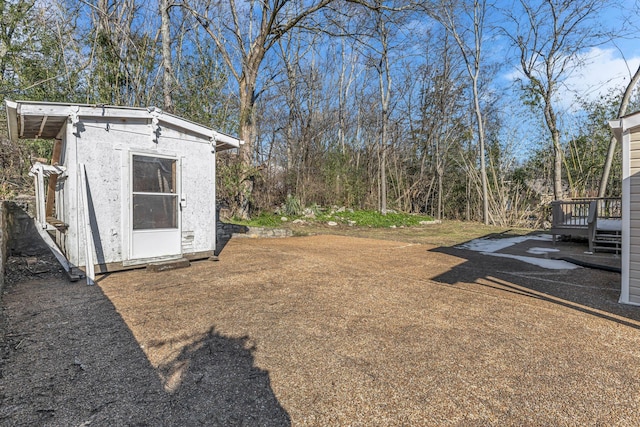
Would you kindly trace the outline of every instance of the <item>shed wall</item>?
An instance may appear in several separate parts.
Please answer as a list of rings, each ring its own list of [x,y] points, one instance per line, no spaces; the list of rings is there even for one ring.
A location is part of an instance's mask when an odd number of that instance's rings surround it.
[[[80,214],[80,202],[78,165],[83,162],[86,168],[92,228],[94,236],[95,258],[98,264],[121,263],[129,260],[130,223],[130,163],[132,154],[171,156],[179,160],[181,168],[179,179],[181,196],[186,202],[181,210],[182,254],[211,251],[215,248],[215,195],[213,186],[215,178],[215,158],[208,140],[169,126],[160,126],[159,135],[155,143],[150,121],[142,119],[122,119],[111,121],[104,119],[82,118],[76,127],[68,126],[65,143],[63,149],[68,178],[60,188],[59,197],[62,201],[64,220],[69,225],[65,244],[70,262],[79,266],[85,266],[84,244],[85,240],[83,223]]]

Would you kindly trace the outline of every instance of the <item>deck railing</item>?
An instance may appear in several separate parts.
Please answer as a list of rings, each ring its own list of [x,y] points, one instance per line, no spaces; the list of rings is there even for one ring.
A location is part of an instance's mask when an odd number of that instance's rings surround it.
[[[583,199],[578,199],[555,201],[551,202],[552,208],[552,228],[587,228],[590,220],[597,219],[621,219],[621,198],[585,198]]]
[[[599,198],[594,200],[597,204],[597,219],[622,219],[622,202],[621,198]]]
[[[612,222],[608,220],[621,220],[622,216],[622,207],[621,198],[586,198],[582,199],[578,199],[555,201],[551,203],[552,209],[552,223],[551,232],[555,240],[555,235],[566,235],[586,237],[589,241],[590,250],[592,250],[594,240],[598,229],[598,220],[602,223]]]

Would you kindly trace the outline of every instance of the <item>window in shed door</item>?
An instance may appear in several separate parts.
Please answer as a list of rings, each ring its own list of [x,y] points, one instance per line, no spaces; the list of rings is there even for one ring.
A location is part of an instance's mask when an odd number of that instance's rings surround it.
[[[165,229],[178,228],[177,218],[178,206],[178,196],[176,188],[176,164],[177,160],[173,159],[134,155],[133,160],[133,230],[154,229]]]

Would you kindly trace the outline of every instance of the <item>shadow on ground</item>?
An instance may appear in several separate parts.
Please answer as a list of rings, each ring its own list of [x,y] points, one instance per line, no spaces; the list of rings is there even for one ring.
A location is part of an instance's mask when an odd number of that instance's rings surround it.
[[[249,229],[247,226],[228,223],[223,222],[218,219],[217,228],[216,248],[214,253],[217,257],[220,254],[231,239],[233,234],[243,234],[247,233]]]
[[[216,426],[241,425],[290,426],[289,416],[277,400],[271,388],[268,372],[254,366],[253,348],[247,346],[248,338],[235,339],[220,335],[212,328],[204,338],[183,350],[177,362],[171,367],[182,366],[180,381],[169,391],[163,388],[161,377],[167,374],[167,367],[156,371],[151,365],[124,321],[99,286],[88,286],[81,282],[69,283],[61,271],[40,275],[14,271],[26,262],[21,256],[10,259],[8,277],[22,279],[17,283],[9,283],[4,296],[0,327],[0,425],[24,426],[39,425],[211,425]],[[56,261],[41,253],[37,257],[54,265]]]
[[[159,369],[167,390],[172,393],[171,400],[181,409],[178,421],[184,425],[241,425],[286,426],[291,424],[288,414],[279,403],[272,390],[268,373],[254,366],[254,348],[249,337],[231,338],[221,335],[211,328],[204,338],[184,348],[178,358],[168,366],[164,366]],[[165,345],[161,341],[157,345]]]
[[[516,260],[492,256],[478,252],[461,248],[463,244],[453,247],[439,247],[429,250],[433,252],[448,254],[467,261],[432,279],[438,282],[453,285],[461,283],[472,283],[477,286],[486,287],[550,302],[639,329],[640,310],[636,307],[618,303],[620,292],[620,273],[594,268],[585,268],[581,267],[571,270],[550,270]],[[546,242],[546,246],[559,250],[550,256],[538,255],[542,258],[563,259],[563,251],[571,254],[576,252],[576,247],[581,251],[580,243],[572,242],[559,242],[554,245]],[[527,240],[521,243],[496,252],[501,253],[532,256],[526,252],[532,247],[545,246],[545,244],[535,240]],[[507,232],[488,236],[484,239],[499,239],[511,237]],[[530,233],[534,236],[540,233]]]

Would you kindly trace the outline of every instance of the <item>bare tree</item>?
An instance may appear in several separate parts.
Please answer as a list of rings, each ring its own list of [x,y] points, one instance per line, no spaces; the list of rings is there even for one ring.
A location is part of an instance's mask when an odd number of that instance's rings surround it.
[[[558,122],[558,95],[560,87],[568,74],[578,66],[579,52],[600,42],[601,38],[596,21],[599,10],[603,7],[605,2],[598,0],[578,0],[574,1],[558,0],[519,0],[519,6],[505,12],[514,28],[506,28],[504,32],[511,40],[518,54],[518,58],[524,79],[522,85],[529,102],[533,105],[541,108],[554,152],[553,184],[554,198],[559,200],[563,194],[562,176],[563,154],[561,143],[561,132]]]
[[[238,84],[239,104],[240,137],[244,142],[240,149],[240,158],[245,170],[243,180],[244,184],[240,210],[241,217],[249,217],[250,199],[253,190],[250,178],[252,166],[252,154],[254,134],[254,108],[258,93],[256,92],[261,65],[267,53],[278,41],[282,36],[301,24],[304,20],[333,2],[334,0],[289,1],[285,0],[254,1],[238,3],[234,0],[224,0],[219,2],[207,1],[199,5],[185,6],[200,23],[217,47],[231,74]]]
[[[387,154],[389,118],[389,112],[392,84],[392,76],[390,68],[390,39],[389,41],[390,34],[388,26],[386,22],[387,18],[380,8],[381,1],[377,0],[378,7],[375,11],[375,17],[378,49],[379,61],[375,66],[378,76],[380,103],[380,129],[378,157],[379,159],[379,210],[382,215],[387,215]]]
[[[91,51],[88,60],[89,68],[86,102],[109,103],[117,105],[147,105],[153,99],[157,89],[153,79],[157,52],[155,48],[159,31],[149,31],[149,26],[142,23],[145,22],[144,9],[134,0],[98,0],[95,4],[84,2],[90,9],[91,19],[90,37]]]
[[[476,159],[471,161],[473,168],[477,169],[477,151],[474,146],[465,151],[462,147],[470,134],[466,104],[467,104],[468,79],[464,78],[464,65],[456,52],[457,48],[449,33],[436,26],[437,32],[428,31],[419,35],[425,40],[419,60],[422,64],[414,70],[408,64],[405,68],[404,84],[399,83],[398,96],[404,97],[401,105],[407,144],[403,161],[410,171],[411,175],[408,179],[408,185],[399,196],[405,199],[404,205],[419,211],[428,212],[439,220],[445,216],[454,217],[458,214],[449,212],[445,215],[445,206],[450,207],[454,204],[447,197],[453,186],[465,187],[470,180],[459,180],[472,171],[466,171],[467,163],[461,164],[461,157],[470,155]]]
[[[480,101],[479,83],[482,70],[482,47],[485,18],[488,6],[486,0],[463,0],[459,2],[447,0],[443,0],[439,5],[432,10],[432,14],[446,29],[451,35],[457,44],[463,59],[467,72],[472,84],[473,102],[473,108],[475,116],[480,162],[480,171],[482,191],[483,217],[484,224],[489,224],[489,199],[486,166],[484,120],[482,107]],[[465,23],[460,22],[468,17],[469,27],[464,27]]]

